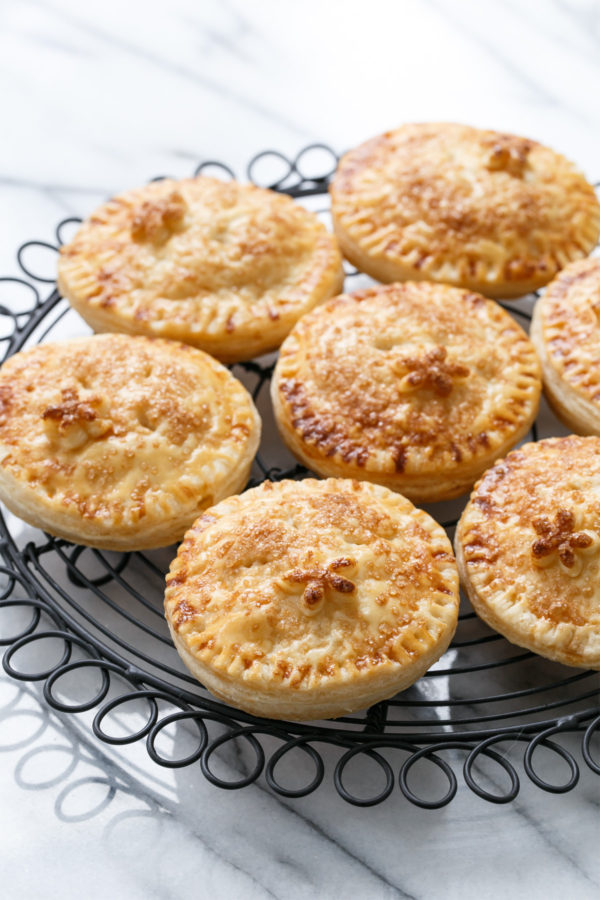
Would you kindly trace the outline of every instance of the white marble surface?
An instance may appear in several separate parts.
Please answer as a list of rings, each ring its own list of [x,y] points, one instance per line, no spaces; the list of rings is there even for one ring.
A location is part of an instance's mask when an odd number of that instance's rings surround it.
[[[239,171],[254,152],[271,146],[292,155],[311,141],[326,141],[339,150],[407,120],[456,120],[530,135],[550,144],[577,161],[593,181],[600,179],[600,4],[594,0],[511,0],[490,4],[467,0],[369,0],[308,0],[295,4],[266,0],[140,2],[4,0],[0,7],[0,107],[4,129],[0,149],[0,261],[2,274],[15,274],[14,248],[31,237],[50,239],[58,218],[84,214],[107,195],[161,173],[187,175],[200,159],[223,159]],[[326,780],[317,793],[302,800],[278,800],[261,785],[229,793],[208,785],[197,766],[171,771],[152,765],[142,747],[110,748],[90,736],[88,715],[64,717],[47,711],[38,686],[15,683],[3,676],[0,680],[0,890],[5,898],[188,898],[338,897],[393,898],[597,897],[600,890],[600,780],[584,769],[578,788],[563,797],[544,793],[525,781],[517,802],[499,807],[478,799],[462,785],[455,800],[442,811],[425,811],[409,805],[397,792],[379,808],[348,808]]]

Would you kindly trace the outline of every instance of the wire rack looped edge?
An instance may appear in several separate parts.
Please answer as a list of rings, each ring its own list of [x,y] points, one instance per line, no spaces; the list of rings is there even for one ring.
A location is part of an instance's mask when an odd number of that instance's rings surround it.
[[[148,756],[162,767],[179,768],[199,763],[205,778],[216,786],[229,790],[242,788],[263,777],[271,791],[285,798],[299,798],[314,792],[324,780],[327,767],[323,749],[338,748],[338,757],[333,766],[333,782],[339,795],[351,805],[366,807],[382,803],[397,787],[411,804],[428,809],[442,808],[454,798],[458,788],[457,767],[467,787],[483,799],[500,805],[516,799],[521,783],[516,764],[501,752],[503,745],[523,745],[523,773],[542,790],[563,794],[576,787],[581,769],[573,753],[555,740],[558,735],[576,732],[581,738],[581,757],[590,770],[600,776],[600,758],[592,748],[600,732],[600,705],[553,719],[462,734],[451,731],[409,736],[385,733],[386,702],[369,709],[361,732],[291,723],[260,720],[231,709],[218,702],[175,689],[110,650],[69,617],[35,577],[31,565],[41,549],[31,544],[20,551],[0,514],[0,551],[5,563],[0,569],[5,585],[0,597],[0,608],[21,607],[31,612],[29,620],[19,633],[0,639],[4,648],[3,669],[15,680],[42,682],[44,698],[49,707],[65,715],[97,710],[91,727],[99,741],[121,746],[145,739]],[[64,230],[82,220],[72,216],[56,225],[55,243],[33,240],[20,246],[17,257],[22,276],[0,278],[0,284],[11,283],[23,289],[28,300],[16,310],[0,305],[2,359],[22,348],[60,298],[54,289],[44,300],[38,285],[54,284],[54,278],[34,272],[26,260],[31,248],[56,253],[65,239]],[[274,149],[261,152],[250,161],[246,172],[248,180],[298,198],[325,193],[338,159],[334,151],[321,143],[303,148],[292,160]],[[45,670],[22,672],[14,662],[19,651],[38,642],[51,641],[61,644],[60,659]],[[97,673],[99,686],[93,695],[77,703],[67,703],[58,696],[61,678],[83,668]],[[251,760],[242,776],[232,781],[214,773],[213,755],[231,743],[242,744]],[[134,733],[114,735],[106,725],[119,708],[135,700],[145,703],[146,721]],[[159,746],[164,730],[185,722],[197,745],[180,758],[162,755]],[[288,754],[301,753],[310,764],[307,783],[301,786],[288,787],[278,779],[277,768]],[[367,796],[348,787],[347,769],[355,761],[376,768],[382,785]],[[442,787],[436,798],[420,796],[411,783],[411,770],[428,763],[442,776]],[[542,747],[566,764],[567,778],[559,784],[548,781],[536,770],[536,751]],[[221,176],[236,177],[226,164],[208,160],[197,167],[196,174],[218,171]],[[300,465],[286,471],[267,467],[259,463],[263,477],[297,477],[305,472]],[[258,169],[266,164],[283,166],[276,177],[261,181]],[[476,771],[482,758],[496,767],[492,779]],[[320,153],[322,169],[307,173],[311,154]],[[259,365],[248,362],[246,370],[265,374]],[[108,700],[108,693],[118,680],[120,693]],[[329,156],[328,164],[323,165],[322,154]],[[127,565],[127,555],[123,555],[121,566]],[[68,545],[76,556],[80,549]],[[95,580],[100,584],[111,575]]]

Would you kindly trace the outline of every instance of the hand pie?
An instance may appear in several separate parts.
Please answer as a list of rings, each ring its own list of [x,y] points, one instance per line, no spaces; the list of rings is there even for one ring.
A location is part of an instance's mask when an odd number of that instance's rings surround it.
[[[370,140],[343,156],[331,187],[333,221],[343,254],[357,267],[382,282],[424,279],[449,283],[494,297],[517,297],[548,283],[568,262],[587,256],[598,240],[600,229],[600,207],[593,188],[566,158],[532,140],[456,124],[408,124]]]
[[[446,533],[434,520],[403,497],[380,487],[353,480],[267,482],[206,511],[187,533],[166,579],[165,610],[174,643],[186,666],[215,696],[254,715],[301,720],[339,716],[365,708],[402,690],[419,678],[445,651],[457,626],[458,586],[455,560]]]
[[[463,494],[495,459],[503,455],[527,433],[537,413],[541,387],[539,363],[527,335],[498,304],[481,296],[444,285],[409,283],[376,287],[332,299],[300,320],[282,346],[272,383],[272,397],[277,423],[284,442],[305,465],[321,475],[352,477],[376,482],[403,493],[416,503],[447,499]]]
[[[572,430],[581,434],[600,434],[600,259],[590,258],[568,265],[548,287],[542,299],[536,303],[531,328],[531,338],[540,358],[546,396],[557,415]]]
[[[96,331],[117,331],[179,340],[195,346],[226,362],[245,360],[278,347],[300,315],[342,289],[343,273],[337,242],[313,214],[284,195],[252,186],[203,177],[178,181],[164,179],[120,195],[97,209],[80,229],[72,242],[61,248],[58,276],[59,291]]]
[[[461,581],[476,612],[483,620],[513,643],[566,665],[600,669],[600,438],[571,436],[524,445],[493,466],[476,486],[459,522],[455,543]]]
[[[246,390],[222,365],[199,350],[175,342],[123,335],[99,335],[60,343],[39,345],[10,357],[0,369],[0,498],[13,513],[35,526],[73,542],[107,549],[130,550],[163,546],[180,539],[202,509],[244,487],[260,439],[260,419]]]

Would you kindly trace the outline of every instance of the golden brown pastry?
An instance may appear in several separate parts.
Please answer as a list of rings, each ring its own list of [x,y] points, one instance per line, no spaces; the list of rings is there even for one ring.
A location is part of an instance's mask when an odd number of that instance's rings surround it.
[[[536,303],[531,328],[531,338],[540,358],[546,396],[558,416],[571,430],[583,434],[600,434],[600,259],[590,258],[568,265],[548,287],[542,299]]]
[[[566,158],[532,140],[456,124],[408,124],[370,140],[343,156],[330,189],[335,230],[344,255],[361,270],[383,282],[424,279],[449,283],[495,297],[517,297],[548,283],[568,262],[588,255],[600,235],[600,207],[593,188]]]
[[[39,345],[9,358],[0,369],[0,498],[12,512],[31,524],[76,543],[117,550],[129,550],[163,546],[180,539],[202,509],[244,487],[260,439],[260,419],[246,390],[221,364],[200,351],[180,343],[125,335],[99,335],[60,343]]]
[[[341,258],[334,236],[328,233],[316,216],[284,195],[252,186],[203,177],[178,181],[166,179],[120,195],[97,209],[80,229],[72,242],[61,248],[58,277],[59,291],[96,331],[116,331],[175,339],[198,347],[225,362],[244,360],[278,347],[299,316],[342,289],[343,277]]]
[[[300,320],[282,346],[272,383],[272,398],[278,427],[285,443],[302,462],[320,475],[359,478],[381,483],[419,502],[447,499],[467,491],[481,473],[526,434],[537,413],[541,387],[539,363],[527,335],[498,304],[481,296],[444,285],[409,283],[376,287],[332,299]]]
[[[495,464],[477,484],[459,522],[455,543],[461,581],[475,610],[482,619],[512,642],[548,658],[571,666],[600,668],[600,438],[571,436],[526,444]]]
[[[255,715],[303,720],[338,716],[364,708],[403,689],[420,677],[447,648],[457,624],[458,588],[455,560],[446,533],[434,520],[403,497],[378,486],[346,480],[305,481],[266,482],[240,496],[231,497],[204,513],[186,535],[166,581],[165,610],[173,640],[186,666],[218,698]]]

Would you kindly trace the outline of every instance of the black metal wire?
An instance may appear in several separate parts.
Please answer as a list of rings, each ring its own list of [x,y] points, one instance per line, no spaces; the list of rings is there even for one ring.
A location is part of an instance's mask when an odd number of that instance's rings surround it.
[[[323,723],[270,722],[228,707],[213,698],[183,668],[169,638],[162,607],[166,557],[151,552],[118,554],[76,546],[44,534],[22,546],[9,521],[0,514],[0,551],[6,563],[0,574],[6,583],[0,595],[0,608],[26,607],[32,616],[19,633],[0,638],[0,646],[8,647],[2,664],[14,679],[43,681],[45,702],[65,715],[98,708],[92,727],[97,738],[108,743],[126,744],[145,739],[149,757],[161,766],[176,768],[199,763],[208,781],[227,790],[244,787],[263,775],[270,790],[289,799],[305,796],[318,788],[327,772],[324,757],[315,744],[338,749],[339,757],[333,765],[333,782],[340,796],[355,806],[373,806],[391,796],[397,783],[406,800],[424,808],[436,809],[452,801],[459,785],[455,770],[457,754],[466,753],[462,774],[465,785],[491,803],[508,803],[517,796],[521,784],[515,762],[491,747],[497,744],[525,747],[521,770],[540,788],[557,793],[573,789],[579,777],[579,766],[572,753],[550,737],[575,731],[582,735],[582,759],[590,770],[600,775],[600,761],[592,746],[600,733],[598,673],[568,670],[518,649],[487,628],[468,607],[460,614],[457,634],[446,655],[415,687],[362,713]],[[55,252],[64,239],[64,229],[82,221],[72,217],[57,224],[56,244],[30,240],[17,251],[22,276],[0,279],[0,301],[4,284],[18,284],[31,292],[31,306],[17,313],[0,302],[0,315],[12,326],[0,341],[2,359],[32,342],[47,339],[70,308],[55,289],[43,300],[38,285],[51,282],[46,275],[38,276],[26,261],[31,247]],[[298,198],[325,195],[338,156],[327,145],[315,144],[301,150],[293,160],[275,150],[255,155],[246,169],[249,179]],[[242,777],[229,782],[211,769],[212,757],[234,742],[255,757]],[[19,651],[45,640],[62,642],[62,656],[54,665],[37,672],[19,670]],[[250,484],[312,474],[300,464],[283,465],[260,449]],[[100,685],[84,701],[68,702],[59,696],[61,679],[84,669],[98,672]],[[163,755],[156,746],[166,729],[186,724],[199,741],[192,752],[180,757]],[[257,360],[232,366],[236,375],[254,382],[250,389],[257,404],[267,397],[273,364]],[[137,731],[116,736],[110,732],[110,722],[124,704],[137,699],[147,703],[146,721]],[[533,766],[534,753],[540,745],[567,764],[571,776],[561,786],[546,781]],[[432,763],[448,782],[446,792],[432,799],[416,793],[413,770]],[[314,774],[302,787],[283,785],[276,774],[296,752],[314,764]],[[349,765],[357,759],[360,771],[376,765],[384,784],[370,795],[349,786]],[[503,790],[484,787],[476,770],[481,757],[494,763],[510,784]],[[221,162],[205,161],[195,171],[235,178],[233,171]],[[314,154],[327,155],[327,164],[318,172],[308,170]],[[526,321],[531,314],[504,303],[504,308]],[[274,165],[280,166],[277,176],[258,177]],[[361,275],[352,266],[345,267],[349,280]],[[106,698],[118,682],[123,688],[117,697]],[[403,756],[396,771],[389,760],[399,753]],[[456,516],[444,523],[450,533],[457,522]],[[530,439],[539,438],[534,424]]]

